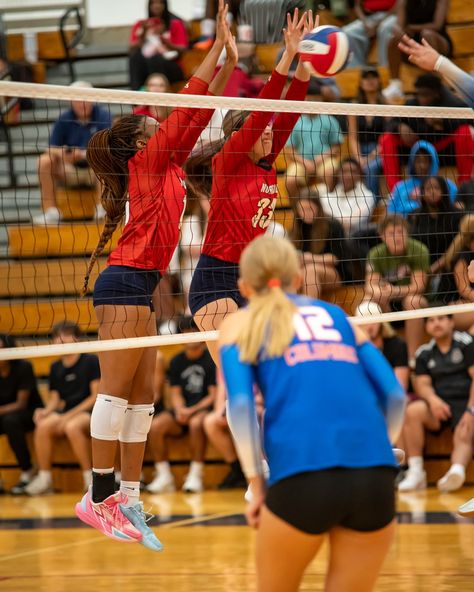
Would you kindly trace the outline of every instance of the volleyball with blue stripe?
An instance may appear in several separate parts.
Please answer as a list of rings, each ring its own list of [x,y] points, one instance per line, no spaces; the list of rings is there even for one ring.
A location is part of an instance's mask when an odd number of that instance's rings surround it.
[[[324,25],[316,28],[306,35],[299,45],[300,58],[313,76],[318,77],[328,77],[333,76],[339,72],[346,66],[350,52],[349,40],[347,36],[340,28],[334,26]]]

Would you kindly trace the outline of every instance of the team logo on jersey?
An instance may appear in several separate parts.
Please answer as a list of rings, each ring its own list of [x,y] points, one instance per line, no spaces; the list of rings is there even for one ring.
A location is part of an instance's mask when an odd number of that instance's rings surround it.
[[[430,369],[434,368],[436,365],[436,363],[434,359],[430,359],[428,362],[427,367]]]
[[[260,191],[261,193],[272,194],[277,193],[277,186],[276,184],[268,185],[267,183],[263,182]]]
[[[458,348],[456,348],[452,350],[451,356],[451,360],[453,364],[457,364],[462,363],[464,358],[462,351]]]

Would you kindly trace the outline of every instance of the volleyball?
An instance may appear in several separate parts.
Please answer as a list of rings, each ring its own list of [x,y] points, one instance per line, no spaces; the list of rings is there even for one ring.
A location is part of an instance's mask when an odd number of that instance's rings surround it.
[[[299,45],[300,58],[313,76],[318,77],[330,77],[335,75],[343,69],[348,61],[350,50],[349,40],[346,34],[338,27],[325,25],[316,28],[306,35]]]

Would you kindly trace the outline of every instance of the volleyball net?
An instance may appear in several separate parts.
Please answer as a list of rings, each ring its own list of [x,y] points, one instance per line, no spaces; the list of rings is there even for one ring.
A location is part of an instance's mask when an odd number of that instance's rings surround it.
[[[269,234],[289,237],[301,254],[304,293],[340,304],[350,316],[356,314],[362,302],[372,302],[371,316],[358,317],[356,323],[408,320],[445,312],[463,315],[465,328],[474,321],[474,293],[466,273],[474,245],[474,177],[472,173],[474,148],[474,112],[467,108],[445,108],[281,100],[248,99],[0,82],[0,103],[7,105],[11,97],[33,100],[33,109],[22,111],[16,120],[3,117],[0,179],[3,226],[0,237],[0,331],[17,337],[20,347],[16,353],[0,351],[0,357],[34,357],[66,353],[68,345],[45,348],[54,325],[65,320],[77,323],[86,338],[79,344],[72,344],[75,352],[174,344],[216,339],[216,333],[175,335],[183,315],[189,315],[188,292],[206,235],[207,218],[212,199],[227,199],[223,223],[227,244],[238,244],[239,227],[250,222],[242,217],[248,200],[255,200],[255,225]],[[79,134],[109,127],[124,116],[139,112],[162,121],[175,107],[216,110],[185,164],[187,196],[179,241],[169,266],[153,296],[159,336],[117,341],[113,343],[97,342],[97,322],[92,303],[93,285],[124,230],[125,217],[94,264],[85,298],[80,295],[90,256],[97,244],[104,224],[100,201],[100,186],[82,151],[66,144],[65,138],[71,127]],[[234,121],[244,121],[249,112],[271,113],[272,138],[282,140],[282,150],[275,159],[276,182],[258,188],[246,172],[240,151],[229,157],[224,174],[226,188],[233,187],[236,194],[213,196],[213,172],[208,149],[211,142],[221,147],[225,139],[223,121],[230,110]],[[71,100],[77,105],[94,105],[89,124],[79,124],[71,111]],[[298,122],[291,130],[282,114],[299,114]],[[56,208],[59,216],[48,219],[47,208]],[[159,243],[160,224],[156,249],[171,247]],[[188,122],[182,128],[183,138],[188,129]],[[176,200],[175,195],[165,195],[164,199]]]

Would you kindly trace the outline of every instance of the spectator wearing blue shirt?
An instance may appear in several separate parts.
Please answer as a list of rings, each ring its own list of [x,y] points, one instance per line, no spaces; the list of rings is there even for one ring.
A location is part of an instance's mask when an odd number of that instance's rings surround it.
[[[96,132],[111,126],[111,118],[110,113],[91,102],[77,101],[71,101],[71,109],[62,113],[54,125],[50,137],[48,149],[39,157],[38,170],[43,213],[32,220],[37,224],[53,224],[59,222],[61,214],[57,207],[55,195],[55,189],[57,185],[73,186],[95,186],[97,181],[88,165],[86,158],[86,148],[90,138]],[[90,83],[82,81],[76,81],[71,86],[82,88],[93,88]],[[103,218],[103,208],[97,204],[96,211],[96,218]]]
[[[300,188],[311,185],[318,181],[324,181],[327,185],[331,185],[330,177],[334,177],[334,172],[338,167],[337,163],[340,153],[340,147],[343,141],[343,136],[339,122],[334,116],[325,114],[302,114],[298,120],[289,138],[285,151],[287,157],[293,161],[288,167],[285,180],[288,193],[292,197],[298,195]],[[321,83],[312,78],[308,91],[307,100],[320,101],[325,100]]]

